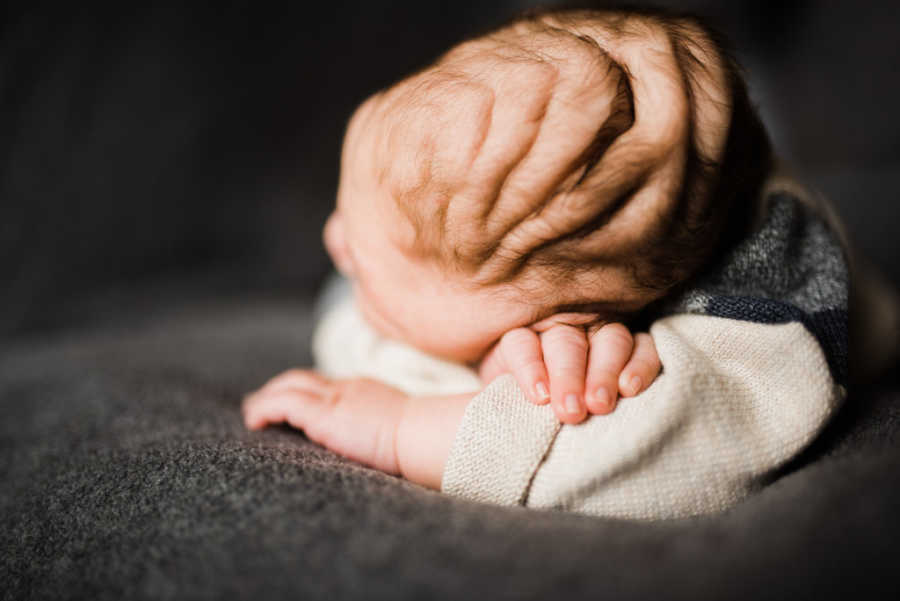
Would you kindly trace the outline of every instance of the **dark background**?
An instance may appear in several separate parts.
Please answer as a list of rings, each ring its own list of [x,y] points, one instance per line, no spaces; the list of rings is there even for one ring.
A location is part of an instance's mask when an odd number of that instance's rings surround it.
[[[138,319],[165,305],[197,298],[267,294],[309,296],[330,268],[318,234],[335,196],[342,129],[353,108],[369,94],[429,62],[456,41],[495,26],[535,2],[429,2],[355,3],[332,1],[315,8],[303,3],[156,7],[41,5],[6,10],[0,21],[0,337],[25,337],[46,329]],[[752,90],[780,155],[812,184],[833,198],[864,253],[899,283],[900,97],[900,11],[888,3],[694,1],[668,4],[707,16],[731,37],[749,74]]]

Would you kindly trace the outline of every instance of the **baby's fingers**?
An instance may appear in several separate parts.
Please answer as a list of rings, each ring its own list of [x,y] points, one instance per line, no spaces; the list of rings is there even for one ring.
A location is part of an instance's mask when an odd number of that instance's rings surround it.
[[[333,383],[328,379],[313,370],[295,368],[282,372],[271,379],[256,393],[267,392],[271,392],[287,390],[301,390],[320,395],[329,393]]]
[[[619,391],[619,378],[625,365],[633,355],[634,342],[631,334],[625,326],[619,323],[609,323],[591,335],[586,383],[587,393],[587,407],[592,414],[608,414],[614,409]]]
[[[560,421],[567,424],[576,424],[582,421],[586,415],[583,401],[588,347],[587,337],[582,329],[567,325],[557,324],[541,334],[543,354],[550,381],[551,400],[555,414]]]
[[[271,424],[286,423],[297,429],[306,429],[309,424],[314,422],[320,417],[321,413],[329,408],[331,404],[327,402],[329,397],[301,390],[268,390],[264,389],[247,397],[242,404],[242,410],[245,426],[251,430],[259,430]]]
[[[519,386],[525,393],[527,398],[537,404],[546,404],[550,399],[547,373],[544,363],[540,337],[533,331],[526,328],[517,328],[506,333],[501,339],[498,349],[504,365],[514,376]]]
[[[656,379],[661,369],[661,363],[652,337],[646,333],[639,333],[634,336],[634,349],[628,362],[619,376],[618,388],[622,395],[626,397],[635,396],[644,390]]]

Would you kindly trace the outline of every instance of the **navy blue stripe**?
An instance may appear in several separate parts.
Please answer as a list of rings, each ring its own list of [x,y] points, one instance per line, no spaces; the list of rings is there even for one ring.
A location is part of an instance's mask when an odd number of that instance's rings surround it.
[[[704,313],[713,316],[760,323],[776,324],[792,322],[801,322],[816,339],[822,348],[835,382],[846,386],[848,375],[849,352],[848,333],[849,319],[847,310],[841,309],[828,309],[811,313],[807,313],[793,305],[779,301],[755,297],[714,295],[710,297]]]

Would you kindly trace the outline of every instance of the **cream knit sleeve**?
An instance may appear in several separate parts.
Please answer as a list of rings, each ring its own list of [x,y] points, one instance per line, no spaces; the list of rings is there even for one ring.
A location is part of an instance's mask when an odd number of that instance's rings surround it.
[[[771,473],[803,449],[818,433],[842,401],[845,392],[833,380],[819,344],[801,323],[765,324],[701,315],[680,314],[657,320],[651,330],[664,370],[651,387],[639,396],[623,400],[612,415],[592,417],[580,425],[560,427],[549,407],[530,405],[510,376],[500,377],[469,403],[445,469],[442,490],[475,500],[558,509],[605,516],[638,519],[675,518],[724,510],[764,484]]]

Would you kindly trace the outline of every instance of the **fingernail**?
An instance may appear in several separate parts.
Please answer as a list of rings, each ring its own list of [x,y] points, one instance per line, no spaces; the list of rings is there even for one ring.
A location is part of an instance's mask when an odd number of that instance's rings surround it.
[[[546,385],[542,382],[538,382],[535,386],[536,391],[538,400],[542,401],[546,400],[550,396]]]
[[[564,400],[564,403],[566,411],[571,414],[579,414],[581,411],[580,405],[577,394],[572,393],[567,395]]]
[[[641,378],[635,375],[630,381],[630,383],[632,394],[637,394],[641,390],[642,384]]]
[[[595,391],[594,395],[594,399],[600,404],[607,406],[610,404],[610,396],[608,391],[605,388],[601,387]]]

